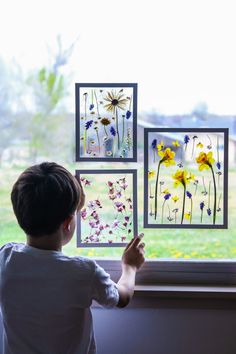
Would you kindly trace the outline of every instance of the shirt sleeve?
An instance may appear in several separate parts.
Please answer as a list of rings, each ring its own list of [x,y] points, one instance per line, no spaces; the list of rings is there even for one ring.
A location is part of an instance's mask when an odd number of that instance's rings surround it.
[[[109,308],[114,307],[118,304],[119,298],[119,293],[117,287],[117,286],[111,279],[109,274],[101,267],[95,262],[95,272],[92,285],[92,299],[96,300],[99,304],[105,307]]]

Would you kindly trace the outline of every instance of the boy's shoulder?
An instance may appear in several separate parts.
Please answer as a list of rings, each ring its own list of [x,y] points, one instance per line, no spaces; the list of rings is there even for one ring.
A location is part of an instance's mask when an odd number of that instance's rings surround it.
[[[45,263],[47,258],[48,262],[53,262],[63,265],[67,267],[78,268],[78,270],[89,271],[94,273],[96,268],[96,262],[89,258],[82,256],[68,256],[62,252],[46,250],[39,249],[35,248],[23,243],[10,242],[0,247],[0,255],[4,256],[4,258],[9,256],[14,253],[21,254],[27,254],[33,257],[38,259],[43,258]]]

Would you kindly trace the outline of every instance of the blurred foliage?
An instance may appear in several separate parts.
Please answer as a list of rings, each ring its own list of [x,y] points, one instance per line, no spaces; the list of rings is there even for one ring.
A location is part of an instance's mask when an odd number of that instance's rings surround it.
[[[64,49],[62,45],[60,36],[58,36],[56,53],[50,52],[50,65],[44,65],[30,72],[23,73],[20,67],[16,62],[6,63],[0,58],[0,129],[1,133],[0,146],[0,167],[3,153],[7,151],[7,154],[9,162],[20,160],[19,155],[27,156],[24,162],[33,163],[43,159],[52,160],[57,160],[69,162],[73,160],[74,150],[74,117],[69,115],[64,103],[68,93],[68,89],[71,82],[63,72],[68,63],[76,42]],[[22,151],[28,149],[27,153]]]

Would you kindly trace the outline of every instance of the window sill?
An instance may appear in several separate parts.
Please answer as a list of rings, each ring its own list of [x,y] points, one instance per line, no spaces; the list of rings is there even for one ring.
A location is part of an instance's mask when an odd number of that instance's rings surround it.
[[[147,308],[184,309],[225,309],[236,310],[236,286],[205,286],[183,285],[136,285],[133,299],[127,307],[128,309],[137,308]],[[101,308],[101,306],[94,302],[92,308]]]

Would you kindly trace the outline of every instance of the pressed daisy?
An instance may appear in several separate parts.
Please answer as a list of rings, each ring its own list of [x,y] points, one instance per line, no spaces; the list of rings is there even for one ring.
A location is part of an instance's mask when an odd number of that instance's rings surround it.
[[[128,100],[126,99],[124,94],[120,92],[116,93],[118,92],[112,90],[109,92],[108,90],[106,98],[105,96],[104,99],[108,103],[104,105],[104,107],[107,111],[112,112],[114,113],[117,107],[118,109],[124,110],[128,102]]]
[[[111,90],[113,91],[107,92],[107,96],[103,98],[108,103],[104,105],[104,108],[109,112],[113,112],[111,113],[115,114],[116,126],[117,135],[118,143],[118,149],[120,149],[120,137],[119,133],[118,114],[118,109],[125,110],[126,106],[128,102],[127,98],[125,98],[125,97],[121,90],[117,93],[118,92]],[[123,134],[124,136],[124,132],[123,130]]]

